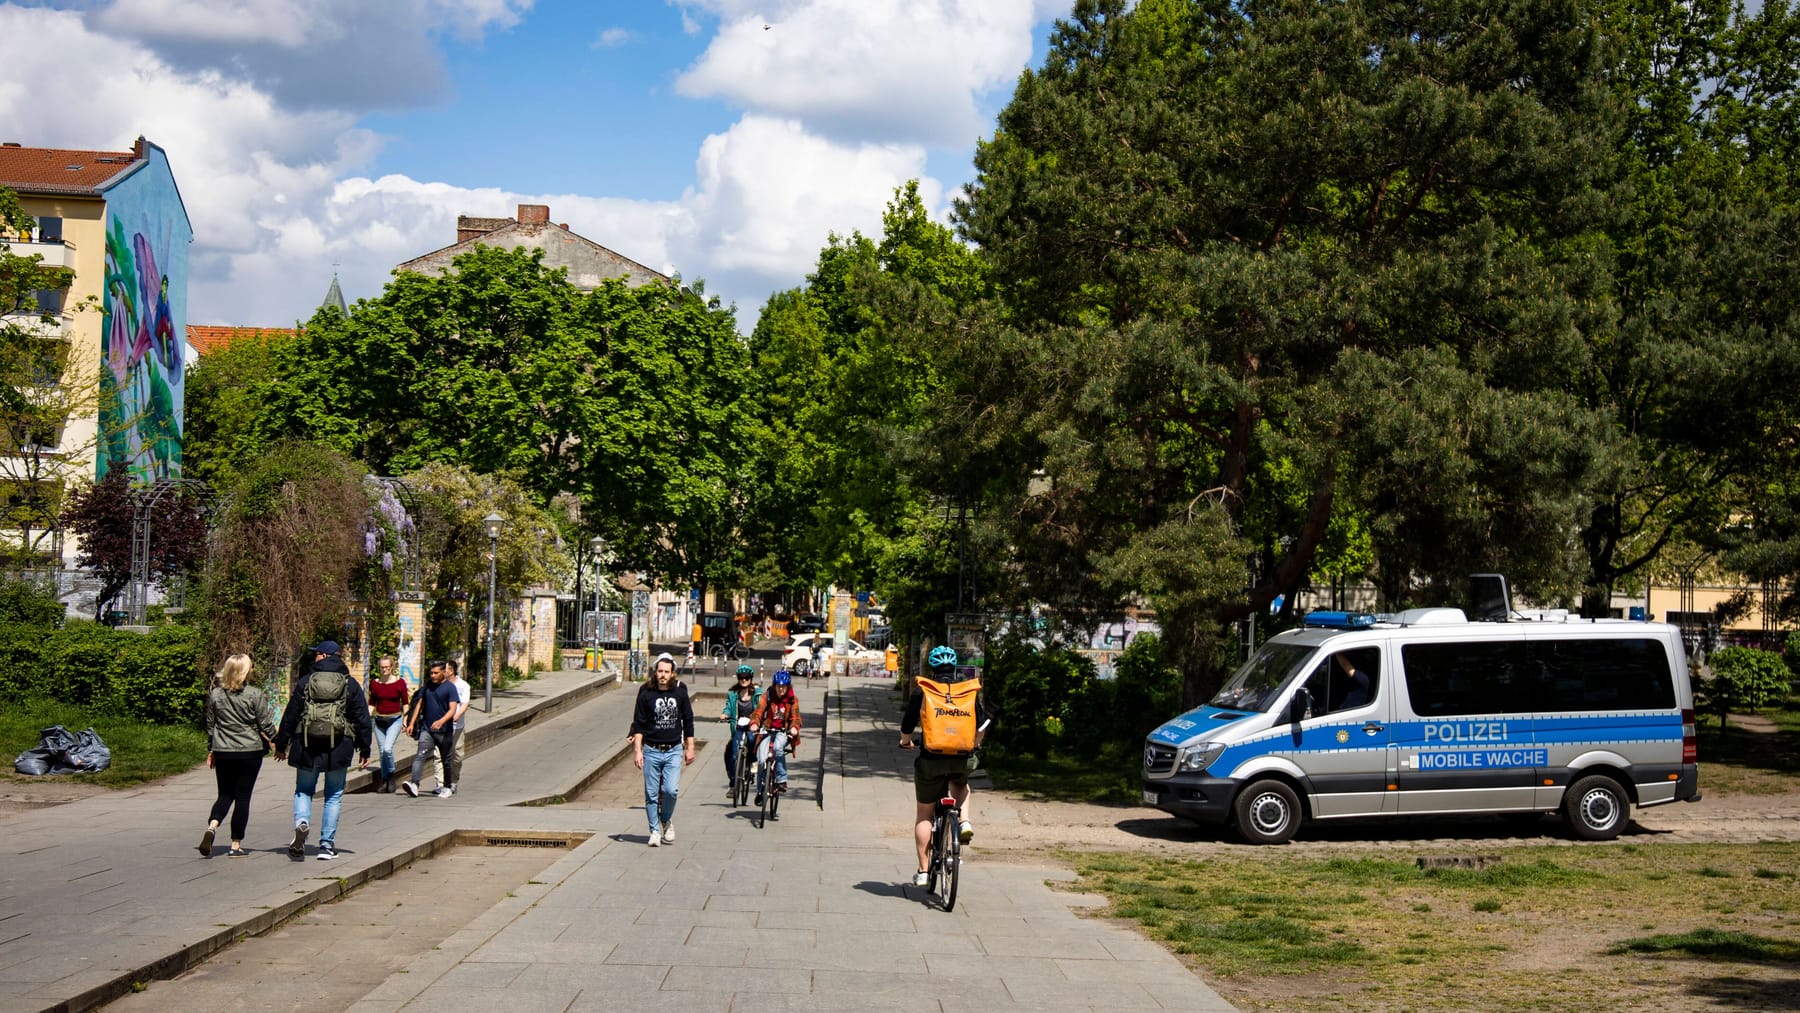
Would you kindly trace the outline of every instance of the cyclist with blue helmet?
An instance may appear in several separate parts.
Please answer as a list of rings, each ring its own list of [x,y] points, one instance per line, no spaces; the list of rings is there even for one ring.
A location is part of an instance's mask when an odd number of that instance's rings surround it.
[[[765,750],[773,750],[775,763],[775,785],[764,786],[759,764],[756,803],[760,806],[765,789],[780,793],[787,790],[787,753],[798,751],[802,718],[792,683],[792,676],[785,668],[774,673],[771,685],[751,718],[750,729],[753,734],[759,734],[756,747],[759,760],[769,755]]]
[[[974,749],[969,752],[935,753],[922,748],[914,763],[915,803],[915,840],[918,862],[913,884],[922,888],[929,882],[928,867],[932,825],[938,800],[948,796],[956,798],[962,809],[963,817],[958,829],[963,843],[970,843],[975,832],[970,818],[971,792],[968,778],[979,766],[980,746],[991,724],[982,693],[975,696],[974,717]],[[956,683],[964,677],[957,669],[958,655],[952,647],[941,645],[932,649],[927,658],[933,680],[940,683]],[[914,748],[914,730],[920,727],[925,693],[915,684],[909,692],[901,724],[899,746],[908,750]]]
[[[741,664],[736,670],[736,684],[727,693],[725,707],[719,719],[730,724],[730,737],[725,756],[728,790],[732,785],[736,772],[737,756],[745,738],[745,729],[738,724],[739,717],[748,718],[757,710],[762,694],[761,688],[755,684],[755,671],[749,664]]]

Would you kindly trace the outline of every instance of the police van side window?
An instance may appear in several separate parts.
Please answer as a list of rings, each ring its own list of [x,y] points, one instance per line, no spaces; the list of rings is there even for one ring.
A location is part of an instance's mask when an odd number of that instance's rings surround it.
[[[1542,677],[1524,642],[1480,641],[1455,643],[1407,644],[1400,650],[1412,711],[1422,717],[1488,714],[1523,713],[1539,709],[1537,697]]]
[[[1533,648],[1546,674],[1545,701],[1541,709],[1549,711],[1672,709],[1676,700],[1672,675],[1662,643],[1651,639],[1570,639],[1533,642]]]

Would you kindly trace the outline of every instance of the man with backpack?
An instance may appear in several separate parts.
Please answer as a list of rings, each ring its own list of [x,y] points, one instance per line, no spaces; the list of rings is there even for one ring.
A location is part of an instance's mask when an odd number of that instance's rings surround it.
[[[932,676],[916,678],[902,717],[899,747],[908,750],[914,748],[914,729],[920,729],[923,747],[914,764],[916,814],[915,835],[918,863],[913,884],[924,888],[929,880],[927,868],[936,803],[944,797],[956,797],[963,811],[959,831],[963,843],[970,843],[975,832],[970,817],[971,790],[967,779],[979,766],[979,749],[991,725],[978,679],[961,677],[954,648],[938,645],[927,656]]]
[[[334,839],[353,751],[360,759],[360,766],[367,767],[371,760],[372,724],[363,688],[349,673],[341,658],[338,644],[325,640],[312,649],[313,657],[309,670],[299,681],[287,703],[274,744],[277,757],[284,756],[297,773],[293,807],[294,833],[287,852],[296,860],[304,858],[304,845],[309,831],[313,796],[323,775],[325,790],[318,857],[322,861],[337,858]]]

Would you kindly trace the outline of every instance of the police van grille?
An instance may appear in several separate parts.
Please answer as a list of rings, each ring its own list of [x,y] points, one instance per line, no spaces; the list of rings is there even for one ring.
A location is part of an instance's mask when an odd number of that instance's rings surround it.
[[[1177,751],[1172,747],[1155,744],[1146,745],[1144,760],[1144,771],[1149,774],[1165,774],[1173,771]]]

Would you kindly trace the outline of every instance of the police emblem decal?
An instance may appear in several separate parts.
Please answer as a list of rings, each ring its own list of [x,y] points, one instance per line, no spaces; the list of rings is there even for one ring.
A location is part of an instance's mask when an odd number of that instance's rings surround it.
[[[1348,730],[1341,729],[1336,732],[1336,740],[1341,744],[1347,743],[1349,736]]]

